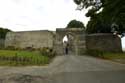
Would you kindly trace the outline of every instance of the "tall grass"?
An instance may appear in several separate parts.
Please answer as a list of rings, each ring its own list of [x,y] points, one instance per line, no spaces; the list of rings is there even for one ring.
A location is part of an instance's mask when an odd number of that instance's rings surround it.
[[[45,56],[44,54],[44,56],[38,51],[23,51],[9,50],[0,50],[0,65],[5,65],[14,66],[29,65],[44,65],[49,63],[50,59],[47,55]]]

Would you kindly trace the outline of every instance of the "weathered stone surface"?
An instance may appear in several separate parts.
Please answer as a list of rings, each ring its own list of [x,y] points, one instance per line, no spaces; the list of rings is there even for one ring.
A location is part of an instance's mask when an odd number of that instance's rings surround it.
[[[5,39],[0,39],[0,48],[4,48],[4,45]]]
[[[54,37],[53,38],[54,34],[52,32],[45,30],[41,30],[43,31],[31,31],[17,32],[9,32],[6,37],[5,43],[5,47],[14,46],[16,48],[21,48],[21,49],[30,47],[33,48],[37,49],[45,47],[49,47],[52,48],[53,47],[53,43]]]
[[[86,35],[86,46],[87,50],[98,50],[102,51],[115,52],[122,52],[121,41],[121,40],[118,36],[111,34],[109,34],[105,33],[107,34],[101,33],[99,34],[94,34]]]
[[[24,49],[25,48],[32,48],[39,49],[45,47],[53,48],[54,50],[55,52],[56,50],[57,55],[64,55],[65,53],[65,48],[63,43],[63,39],[67,34],[69,37],[69,54],[77,55],[81,55],[85,53],[86,49],[89,50],[99,50],[104,51],[117,52],[121,52],[122,50],[121,43],[121,39],[118,37],[112,34],[91,34],[87,35],[84,31],[84,29],[80,28],[57,28],[55,32],[45,30],[37,31],[32,31],[14,32],[8,32],[6,38],[5,43],[5,47],[13,46],[12,47]],[[73,38],[70,38],[71,37]]]
[[[54,38],[56,38],[54,43],[54,47],[58,55],[64,55],[65,54],[64,51],[65,49],[63,45],[63,38],[67,35],[69,35],[73,37],[71,41],[70,40],[69,38],[69,54],[77,54],[75,55],[79,54],[80,55],[84,53],[86,48],[85,45],[85,34],[84,29],[80,28],[67,28],[61,29],[63,28],[57,28],[56,31],[56,37]]]

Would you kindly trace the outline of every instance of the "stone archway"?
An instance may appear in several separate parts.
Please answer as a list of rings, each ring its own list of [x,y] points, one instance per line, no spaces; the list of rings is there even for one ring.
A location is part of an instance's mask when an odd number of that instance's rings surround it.
[[[69,45],[70,43],[69,47],[70,49],[69,48],[69,53],[74,55],[78,55],[82,54],[82,51],[83,53],[86,48],[85,47],[85,34],[84,29],[80,28],[67,28],[69,29],[65,28],[61,29],[63,28],[57,28],[56,31],[56,35],[54,44],[54,48],[58,56],[59,55],[64,55],[64,51],[63,42],[62,41],[65,35],[67,35],[69,40]]]

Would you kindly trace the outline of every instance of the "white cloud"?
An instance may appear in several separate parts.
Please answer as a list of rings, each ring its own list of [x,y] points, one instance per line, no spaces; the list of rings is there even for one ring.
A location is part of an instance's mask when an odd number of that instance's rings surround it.
[[[76,11],[76,6],[73,1],[74,0],[0,0],[0,26],[2,27],[6,27],[10,29],[15,31],[30,30],[40,30],[44,29],[55,30],[57,28],[62,28],[66,27],[67,24],[70,20],[75,19],[82,21],[86,24],[88,20],[89,19],[84,16],[85,12],[81,11]]]

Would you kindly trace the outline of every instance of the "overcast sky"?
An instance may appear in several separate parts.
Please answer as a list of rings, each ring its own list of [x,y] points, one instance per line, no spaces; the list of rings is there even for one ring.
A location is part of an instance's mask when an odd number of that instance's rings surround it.
[[[55,30],[57,28],[65,28],[69,21],[73,20],[74,19],[81,21],[86,25],[89,19],[90,18],[87,18],[83,15],[88,11],[86,10],[80,11],[76,10],[77,5],[72,1],[74,0],[0,0],[0,27],[3,27],[8,28],[14,31],[34,30],[42,30],[46,29],[51,30]]]
[[[76,10],[77,5],[72,1],[74,0],[0,0],[0,27],[3,27],[11,29],[13,31],[19,31],[36,30],[56,30],[56,28],[65,28],[66,26],[69,22],[70,21],[74,19],[81,21],[86,25],[89,19],[85,17],[85,12],[86,14],[87,10],[77,11]],[[125,38],[123,39],[122,40],[122,45],[125,49]]]

